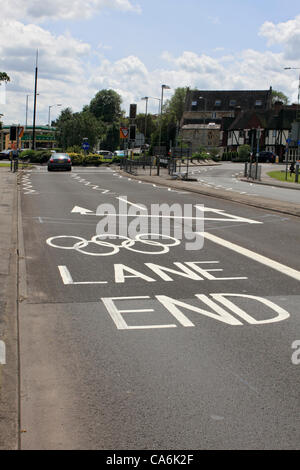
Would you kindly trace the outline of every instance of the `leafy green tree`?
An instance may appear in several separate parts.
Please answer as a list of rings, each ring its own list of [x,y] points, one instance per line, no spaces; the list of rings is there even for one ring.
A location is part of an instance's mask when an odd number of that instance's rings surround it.
[[[147,144],[151,139],[151,137],[152,133],[156,131],[157,127],[157,123],[155,119],[152,114],[147,114],[147,124],[146,133],[147,135],[145,136],[146,142]],[[143,113],[139,113],[136,117],[135,123],[137,127],[138,132],[139,132],[145,135],[145,121],[146,115]]]
[[[282,101],[284,105],[288,105],[289,101],[289,98],[282,92],[274,90],[272,90],[272,101],[273,105],[276,101]]]
[[[122,116],[121,105],[122,100],[119,94],[113,90],[108,90],[104,89],[104,90],[99,91],[91,101],[89,107],[90,112],[97,118],[102,120],[103,122],[111,124],[112,123],[119,120]]]
[[[101,145],[101,149],[113,151],[119,148],[120,142],[120,133],[119,124],[115,122],[108,126],[106,130],[106,136],[104,140],[102,140]]]
[[[165,112],[168,113],[175,122],[180,122],[185,108],[185,103],[187,91],[187,87],[178,87],[180,88],[176,88],[174,93],[171,99],[166,102],[165,107]]]
[[[61,113],[55,124],[58,143],[64,150],[69,147],[76,146],[82,146],[83,138],[87,138],[91,148],[95,146],[98,140],[102,137],[105,132],[105,126],[102,121],[96,118],[93,114],[88,111],[84,111],[74,114],[70,108],[66,108]]]
[[[251,150],[251,148],[249,145],[245,144],[246,145],[241,145],[238,150],[238,160],[243,161],[247,161],[249,158]]]
[[[1,81],[8,82],[10,81],[10,77],[8,76],[6,72],[0,72],[0,83]]]

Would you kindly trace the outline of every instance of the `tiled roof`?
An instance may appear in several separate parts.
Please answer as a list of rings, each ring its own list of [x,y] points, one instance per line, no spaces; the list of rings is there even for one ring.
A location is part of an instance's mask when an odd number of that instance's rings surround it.
[[[271,107],[272,97],[272,87],[268,90],[232,90],[228,91],[222,90],[215,91],[211,90],[188,90],[186,98],[185,111],[198,110],[233,110],[237,106],[241,107],[241,109],[267,109]]]
[[[290,107],[286,106],[279,110],[272,109],[264,111],[257,111],[253,110],[241,111],[239,114],[231,123],[226,129],[231,130],[239,130],[253,128],[258,126],[265,129],[290,129],[293,121],[295,120],[297,111],[295,107]],[[222,129],[225,129],[224,124]]]

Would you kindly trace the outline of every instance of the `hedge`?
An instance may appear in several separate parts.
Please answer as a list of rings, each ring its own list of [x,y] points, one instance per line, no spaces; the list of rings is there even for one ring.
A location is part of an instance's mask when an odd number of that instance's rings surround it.
[[[89,165],[98,166],[104,163],[116,163],[120,162],[120,157],[109,158],[105,158],[104,156],[96,154],[92,154],[84,155],[80,153],[75,153],[69,152],[68,154],[72,161],[72,165],[77,166],[84,166]],[[41,151],[28,149],[22,152],[19,156],[22,161],[32,163],[39,164],[43,164],[47,163],[50,158],[52,154],[50,150],[45,150]]]

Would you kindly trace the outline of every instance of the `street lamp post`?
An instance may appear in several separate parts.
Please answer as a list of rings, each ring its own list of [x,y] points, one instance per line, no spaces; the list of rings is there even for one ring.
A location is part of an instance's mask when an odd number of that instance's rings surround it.
[[[297,109],[296,120],[298,124],[297,133],[297,158],[299,161],[300,157],[300,113],[300,72],[299,74],[298,93]],[[300,68],[296,67],[284,67],[285,70],[300,70]],[[288,159],[288,154],[287,152],[286,159]]]
[[[143,100],[147,101],[146,102],[145,119],[144,131],[145,137],[145,144],[146,142],[147,123],[147,117],[148,103],[149,97],[147,96],[144,97],[140,99]]]
[[[50,112],[52,107],[58,106],[58,107],[63,105],[61,104],[53,104],[55,105],[51,105],[49,106],[48,117],[48,127],[50,127]]]
[[[204,115],[203,122],[205,125],[206,121],[206,113],[207,103],[207,99],[201,96],[198,98],[204,100]]]
[[[27,128],[28,118],[28,100],[29,96],[33,96],[34,95],[32,92],[31,94],[27,94],[26,97],[26,109],[25,124],[25,129]],[[38,96],[39,96],[39,93],[35,94]]]
[[[144,96],[146,97],[141,98],[141,100],[145,100],[146,102],[146,106],[145,123],[145,144],[146,142],[147,123],[147,113],[148,103],[149,99],[154,99],[159,101],[159,112],[160,110],[160,102],[161,102],[160,98],[153,97],[149,96]],[[151,176],[152,164],[152,158],[151,156],[150,170],[150,174]],[[143,167],[144,169],[145,167],[145,162]]]
[[[165,89],[171,89],[171,87],[167,85],[163,84],[162,86],[161,84],[161,92],[160,111],[160,118],[159,137],[159,152],[161,152],[161,140],[162,122],[162,117],[163,99],[163,93]],[[159,171],[160,155],[158,157],[157,174],[159,177]]]

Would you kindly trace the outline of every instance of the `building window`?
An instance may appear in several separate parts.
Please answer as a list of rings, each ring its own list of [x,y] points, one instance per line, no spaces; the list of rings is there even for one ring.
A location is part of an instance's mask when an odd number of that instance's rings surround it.
[[[231,107],[237,106],[236,105],[236,100],[230,100],[229,105]]]
[[[193,107],[197,106],[197,101],[192,101],[192,105]]]
[[[221,100],[216,100],[215,102],[215,106],[220,107],[221,105]]]
[[[211,118],[212,117],[214,119],[218,118],[217,117],[217,113],[216,112],[212,112]]]
[[[244,131],[243,130],[239,130],[239,138],[243,138],[244,136]]]
[[[277,131],[276,133],[276,129],[275,128],[272,132],[273,137],[276,137]]]
[[[262,106],[262,101],[260,100],[256,100],[255,102],[255,106],[258,106],[256,107]]]

